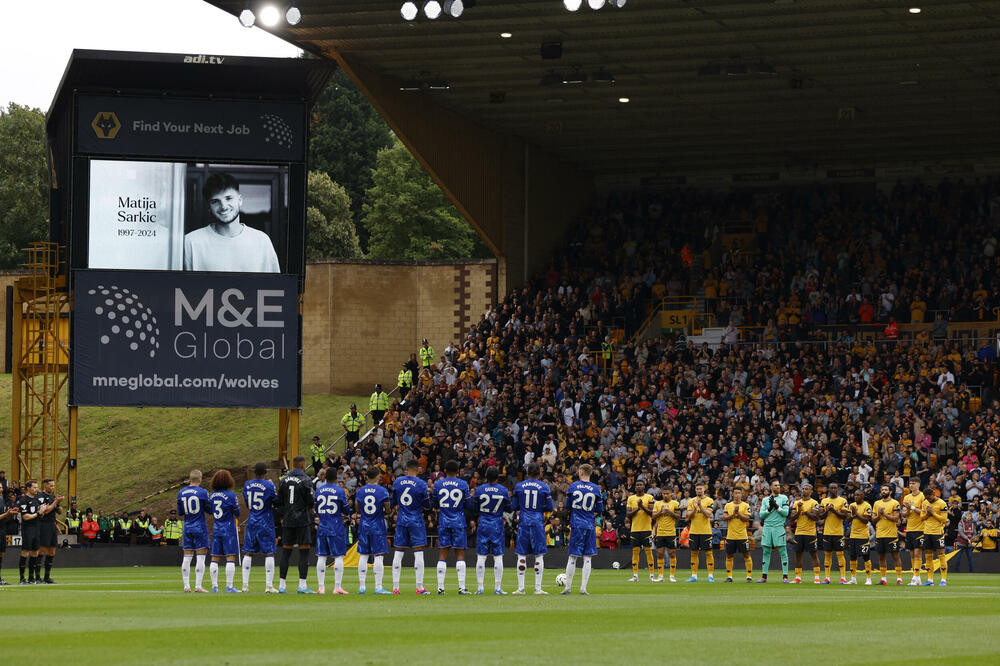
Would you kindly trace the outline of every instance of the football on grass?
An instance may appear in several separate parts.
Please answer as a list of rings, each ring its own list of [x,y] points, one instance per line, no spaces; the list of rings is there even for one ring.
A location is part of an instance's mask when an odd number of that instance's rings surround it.
[[[561,573],[556,576],[555,581],[558,587],[563,588],[566,584],[566,577],[565,573]]]

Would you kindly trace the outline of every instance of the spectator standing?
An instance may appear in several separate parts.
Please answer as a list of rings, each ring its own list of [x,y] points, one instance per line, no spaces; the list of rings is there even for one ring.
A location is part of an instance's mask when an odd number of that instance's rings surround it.
[[[971,512],[967,510],[963,514],[958,524],[958,528],[955,543],[955,547],[959,552],[955,559],[955,572],[960,570],[963,555],[965,556],[968,564],[968,572],[973,573],[972,555],[973,545],[977,530]]]

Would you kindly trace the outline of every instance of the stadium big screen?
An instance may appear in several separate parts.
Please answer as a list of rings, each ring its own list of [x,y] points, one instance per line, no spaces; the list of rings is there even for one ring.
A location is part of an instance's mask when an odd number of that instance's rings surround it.
[[[299,298],[304,270],[303,224],[307,122],[305,101],[139,94],[94,94],[79,90],[73,96],[69,257],[74,302],[72,326],[70,388],[72,405],[299,407],[301,400],[301,374]]]

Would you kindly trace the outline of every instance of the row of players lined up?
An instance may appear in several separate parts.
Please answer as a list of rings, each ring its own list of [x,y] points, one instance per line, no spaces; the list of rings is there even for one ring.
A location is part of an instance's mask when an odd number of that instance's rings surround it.
[[[856,490],[853,503],[840,496],[839,484],[831,483],[822,502],[812,498],[813,488],[808,482],[801,485],[801,498],[793,502],[783,493],[778,479],[771,482],[769,496],[762,499],[759,513],[761,522],[762,574],[758,582],[766,584],[773,549],[779,552],[784,582],[801,583],[804,554],[810,553],[815,584],[830,584],[834,554],[839,564],[841,584],[857,584],[857,572],[864,562],[868,585],[872,584],[869,523],[875,528],[875,547],[878,554],[882,586],[887,584],[887,558],[893,560],[899,585],[903,584],[899,526],[905,520],[905,541],[911,553],[912,585],[933,585],[934,558],[939,560],[942,586],[946,585],[947,563],[944,554],[944,534],[948,520],[946,502],[935,496],[931,485],[922,494],[919,481],[914,477],[902,502],[895,500],[888,485],[881,486],[881,497],[872,504],[866,502],[863,490]],[[715,500],[705,494],[705,485],[699,482],[684,511],[669,488],[662,489],[663,500],[655,501],[645,490],[643,482],[637,481],[635,494],[628,497],[625,511],[631,527],[633,583],[637,581],[641,551],[644,547],[651,582],[662,582],[665,563],[669,555],[671,582],[675,582],[678,522],[683,519],[689,522],[689,547],[691,551],[691,575],[687,582],[697,582],[701,551],[705,551],[708,582],[714,582],[714,560],[712,528]],[[753,517],[750,505],[743,500],[743,489],[734,488],[732,501],[726,504],[721,518],[728,524],[725,542],[727,582],[733,582],[734,556],[743,554],[747,581],[752,582],[751,540],[749,530]],[[789,581],[786,527],[794,524],[795,578]],[[819,550],[825,553],[825,578],[820,577]],[[926,559],[928,581],[921,581],[922,552]],[[823,520],[822,549],[817,523]],[[659,562],[659,576],[654,576],[657,554]],[[850,563],[850,576],[848,580],[845,550]],[[849,534],[845,537],[845,520],[850,522]]]
[[[242,566],[243,593],[249,590],[252,553],[265,554],[265,593],[284,593],[292,550],[299,550],[299,594],[314,594],[307,584],[309,551],[312,543],[312,512],[318,517],[316,536],[318,593],[324,593],[328,559],[333,558],[334,594],[348,594],[343,587],[343,560],[348,548],[344,519],[353,513],[358,516],[359,594],[366,593],[369,560],[373,561],[375,594],[398,594],[404,550],[413,550],[417,595],[431,594],[424,586],[424,551],[427,541],[424,511],[433,508],[439,512],[438,531],[439,557],[436,570],[438,594],[444,594],[449,556],[454,552],[459,594],[471,594],[466,587],[467,510],[478,511],[476,594],[483,594],[487,559],[493,556],[494,594],[505,594],[502,584],[505,543],[504,513],[515,511],[519,517],[516,543],[518,588],[513,594],[524,594],[528,555],[534,556],[534,594],[547,594],[542,589],[546,551],[545,514],[554,510],[549,487],[539,479],[539,466],[533,462],[526,469],[527,478],[516,485],[512,494],[500,483],[497,467],[487,469],[486,482],[471,493],[467,482],[458,478],[458,462],[450,460],[445,467],[446,477],[433,485],[433,492],[418,475],[419,465],[415,459],[407,463],[405,475],[395,479],[391,493],[377,482],[380,472],[374,467],[367,471],[367,484],[357,490],[352,507],[345,489],[330,482],[316,490],[304,471],[306,460],[299,455],[277,489],[266,477],[266,464],[255,465],[255,479],[244,484],[243,497],[249,511],[244,538]],[[185,592],[191,592],[190,569],[195,562],[195,592],[207,592],[202,586],[206,556],[211,551],[210,573],[212,592],[218,591],[218,566],[225,562],[225,592],[234,593],[235,566],[240,550],[236,519],[241,513],[230,472],[221,469],[212,477],[212,494],[201,487],[202,473],[193,469],[187,486],[177,494],[177,513],[184,518],[182,574]],[[568,495],[571,500],[569,556],[564,593],[570,592],[578,558],[583,558],[580,592],[586,595],[592,557],[597,553],[596,517],[605,510],[600,487],[588,481],[594,469],[587,463],[578,467],[579,480],[570,485]],[[383,587],[384,557],[389,551],[386,518],[395,508],[395,527],[391,593]],[[275,512],[282,526],[279,586],[274,589]],[[209,535],[205,516],[213,515],[213,529]]]

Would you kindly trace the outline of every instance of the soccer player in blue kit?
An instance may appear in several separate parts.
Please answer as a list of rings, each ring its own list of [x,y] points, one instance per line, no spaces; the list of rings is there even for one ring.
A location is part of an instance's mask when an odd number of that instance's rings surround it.
[[[494,594],[501,595],[507,594],[502,590],[503,564],[505,537],[504,512],[510,511],[510,498],[507,488],[497,483],[500,473],[494,465],[486,470],[486,484],[478,487],[473,500],[479,510],[479,518],[476,539],[477,561],[476,568],[477,586],[476,595],[484,594],[484,586],[486,563],[488,555],[493,555],[495,580]]]
[[[534,593],[538,595],[548,594],[541,588],[544,570],[544,555],[547,551],[544,513],[553,511],[553,503],[548,485],[538,479],[540,471],[539,464],[532,462],[526,468],[527,479],[517,484],[514,490],[513,509],[519,512],[519,521],[518,532],[515,548],[518,558],[517,568],[518,588],[513,594],[518,595],[525,594],[524,586],[526,573],[526,563],[527,555],[534,555],[535,586]]]
[[[273,482],[266,478],[267,472],[267,464],[259,461],[254,468],[255,479],[246,481],[242,492],[244,500],[249,511],[244,538],[242,566],[242,592],[248,592],[252,561],[252,554],[259,553],[265,555],[265,593],[274,594],[278,591],[273,585],[275,566],[276,539],[273,510],[276,493]]]
[[[334,483],[327,483],[316,491],[314,507],[319,520],[316,545],[318,593],[325,594],[325,580],[328,557],[334,557],[334,586],[333,594],[344,595],[349,594],[342,587],[344,560],[347,549],[344,517],[350,510],[346,490]]]
[[[359,594],[365,594],[369,558],[374,557],[375,594],[392,594],[383,588],[384,563],[383,559],[388,550],[385,516],[389,506],[389,492],[376,482],[380,471],[375,467],[370,467],[366,473],[368,483],[357,491],[355,497],[355,510],[360,516],[358,542],[359,564],[358,563]]]
[[[185,592],[191,592],[190,573],[192,557],[196,557],[194,593],[207,593],[202,586],[205,569],[205,561],[209,545],[209,538],[205,515],[212,512],[208,492],[200,486],[202,475],[200,470],[194,469],[190,472],[188,486],[179,491],[177,499],[177,513],[184,521],[182,544],[183,556],[181,568]]]
[[[438,529],[439,551],[439,560],[437,564],[437,572],[438,594],[444,594],[444,589],[449,551],[454,549],[456,557],[456,569],[460,596],[470,594],[466,587],[466,571],[465,552],[467,545],[467,537],[465,511],[470,497],[470,490],[467,482],[457,477],[459,466],[457,460],[449,460],[445,465],[446,477],[435,484],[433,490],[433,504],[439,511]]]
[[[426,528],[423,511],[430,506],[427,483],[417,476],[419,465],[417,459],[411,459],[405,466],[405,475],[396,479],[393,485],[391,505],[397,510],[394,544],[395,549],[392,566],[392,594],[398,595],[404,549],[411,548],[414,554],[414,564],[416,583],[416,594],[421,595],[429,594],[423,584],[425,569],[424,554],[423,550],[427,544]]]
[[[603,513],[603,501],[600,487],[590,482],[593,466],[585,463],[579,466],[578,471],[579,480],[570,485],[567,494],[571,507],[570,526],[571,530],[566,571],[566,584],[561,594],[571,594],[578,556],[583,558],[583,566],[581,576],[580,594],[587,595],[587,585],[591,571],[591,558],[597,554],[595,524],[595,516]]]
[[[233,585],[235,574],[235,563],[239,555],[239,541],[235,518],[241,515],[237,497],[232,490],[235,482],[230,472],[222,468],[213,475],[211,483],[213,492],[209,496],[214,521],[212,531],[210,576],[213,594],[218,592],[218,578],[219,564],[224,559],[226,563],[225,574],[226,580],[225,593],[240,593]]]

